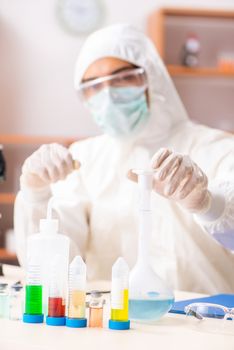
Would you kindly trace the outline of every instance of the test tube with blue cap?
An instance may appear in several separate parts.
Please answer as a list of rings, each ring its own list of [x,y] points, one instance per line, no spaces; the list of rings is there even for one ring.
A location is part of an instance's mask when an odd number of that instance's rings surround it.
[[[63,258],[61,254],[57,254],[51,262],[49,272],[49,286],[48,309],[48,315],[46,318],[46,324],[52,326],[61,326],[65,325],[66,321],[65,314],[65,310],[66,304],[64,280],[61,267],[61,264],[63,264]]]
[[[87,320],[85,316],[86,308],[86,265],[83,260],[81,256],[76,256],[71,263],[69,269],[69,286],[68,309],[68,314],[66,320],[66,326],[71,327],[78,328],[82,328],[87,326]]]
[[[123,258],[119,257],[112,267],[112,273],[111,296],[111,318],[109,321],[109,328],[113,330],[128,330],[130,327],[130,323],[128,315],[129,301],[129,268],[127,264]]]
[[[33,249],[34,247],[29,246],[28,249],[27,267],[26,278],[25,304],[25,312],[23,315],[23,322],[28,323],[42,323],[44,319],[42,301],[42,295],[43,291],[41,273],[41,261],[40,257],[37,252]]]

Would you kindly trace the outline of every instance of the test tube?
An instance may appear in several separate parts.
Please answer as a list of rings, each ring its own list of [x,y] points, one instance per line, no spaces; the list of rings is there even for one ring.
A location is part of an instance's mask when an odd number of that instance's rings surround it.
[[[60,266],[61,256],[56,256],[52,262],[50,266],[49,290],[48,305],[48,315],[46,318],[46,324],[53,326],[61,326],[65,325],[66,321],[65,316],[65,294],[63,282],[63,277],[59,268]]]
[[[86,285],[86,265],[83,260],[81,256],[76,256],[71,263],[69,269],[69,288],[68,311],[68,316],[66,319],[66,326],[71,327],[82,328],[87,326],[87,319],[85,318],[86,304],[86,291],[85,293]]]
[[[41,277],[41,267],[40,260],[39,256],[35,255],[28,256],[28,260],[26,276],[25,304],[25,312],[23,316],[23,322],[28,323],[42,323],[44,318],[42,311],[42,293],[43,291]]]
[[[130,328],[130,323],[128,315],[129,293],[128,294],[129,272],[129,268],[127,264],[123,258],[119,257],[114,264],[112,268],[112,274],[111,297],[111,318],[109,321],[109,328],[116,330],[126,330]]]
[[[90,293],[89,312],[89,327],[100,328],[104,327],[103,326],[103,309],[104,301],[102,295],[102,293],[98,291],[93,291]]]

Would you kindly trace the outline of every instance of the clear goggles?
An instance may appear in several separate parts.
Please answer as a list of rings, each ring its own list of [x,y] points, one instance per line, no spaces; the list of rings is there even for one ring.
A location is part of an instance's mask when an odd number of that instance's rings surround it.
[[[142,91],[145,91],[147,87],[147,78],[145,72],[143,68],[135,68],[133,69],[125,70],[121,72],[103,77],[91,80],[80,84],[77,90],[79,95],[82,99],[87,100],[94,96],[102,90],[107,87],[112,87],[114,91],[118,94],[118,88],[138,87],[142,87]],[[139,94],[139,89],[136,89],[136,94],[140,95]]]
[[[191,315],[195,317],[200,320],[202,320],[205,318],[211,318],[227,320],[228,319],[234,320],[234,308],[229,308],[222,305],[209,303],[194,303],[187,305],[184,310],[186,314],[187,315]]]

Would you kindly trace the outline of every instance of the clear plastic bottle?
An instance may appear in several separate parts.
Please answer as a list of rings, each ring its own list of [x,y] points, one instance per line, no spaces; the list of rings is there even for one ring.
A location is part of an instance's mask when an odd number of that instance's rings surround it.
[[[41,271],[41,277],[43,289],[43,310],[44,314],[48,315],[48,300],[49,290],[50,276],[49,272],[51,268],[51,262],[56,260],[56,256],[60,256],[60,260],[57,269],[57,275],[62,281],[65,291],[67,287],[67,281],[69,258],[69,249],[70,241],[68,237],[58,232],[59,223],[57,219],[52,219],[52,210],[53,198],[48,202],[47,218],[40,220],[40,232],[30,235],[28,239],[27,246],[27,250],[32,252],[34,254],[38,254],[39,258],[39,263]]]
[[[78,328],[87,326],[87,321],[85,317],[86,307],[86,265],[83,260],[81,256],[76,256],[71,263],[69,269],[69,288],[68,311],[68,316],[66,320],[66,325],[69,327],[76,327]]]
[[[104,300],[100,291],[92,291],[90,296],[89,309],[89,327],[102,328],[103,326],[103,310]]]
[[[149,170],[136,170],[134,171],[138,176],[138,183],[140,191],[139,233],[138,246],[138,257],[135,265],[130,274],[130,290],[129,309],[130,319],[137,320],[152,321],[157,320],[169,311],[174,301],[174,294],[167,286],[165,282],[160,279],[153,269],[150,262],[150,243],[152,228],[151,197],[153,171]]]

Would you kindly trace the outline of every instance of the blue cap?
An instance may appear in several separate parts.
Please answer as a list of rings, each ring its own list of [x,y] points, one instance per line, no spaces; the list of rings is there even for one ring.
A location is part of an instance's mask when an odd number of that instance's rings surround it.
[[[26,323],[43,323],[44,319],[44,315],[42,314],[28,314],[24,313],[23,316],[23,322]]]
[[[130,320],[126,321],[119,321],[109,320],[109,328],[113,330],[129,330],[130,328]]]
[[[67,316],[66,321],[66,326],[69,327],[78,328],[82,328],[87,327],[87,319],[85,318],[68,318]]]
[[[46,324],[52,326],[64,326],[66,323],[66,318],[64,317],[53,317],[47,316],[46,319]]]

